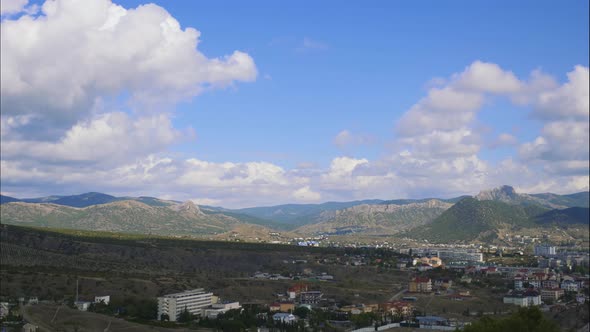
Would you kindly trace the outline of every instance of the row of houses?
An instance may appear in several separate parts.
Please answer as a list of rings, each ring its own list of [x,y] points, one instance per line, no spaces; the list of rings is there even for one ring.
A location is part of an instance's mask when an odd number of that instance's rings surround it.
[[[412,278],[408,284],[408,288],[409,292],[428,293],[436,289],[443,289],[445,290],[451,288],[453,283],[451,279],[447,278],[439,278],[434,280],[434,283],[429,277],[416,277]]]

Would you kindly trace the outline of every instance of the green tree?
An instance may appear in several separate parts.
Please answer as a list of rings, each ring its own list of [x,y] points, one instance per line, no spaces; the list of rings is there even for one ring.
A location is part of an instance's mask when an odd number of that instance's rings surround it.
[[[178,318],[178,322],[188,322],[192,320],[192,315],[188,310],[186,306],[185,306],[184,310],[180,313]]]
[[[300,306],[302,307],[298,307],[294,310],[293,314],[303,319],[307,318],[310,312],[310,311],[308,308],[304,307]]]
[[[559,327],[553,322],[547,319],[537,307],[532,307],[528,308],[520,308],[517,312],[513,313],[509,318],[497,319],[488,317],[484,317],[470,325],[466,326],[463,331],[466,332],[495,332],[514,331],[557,332],[559,331]]]

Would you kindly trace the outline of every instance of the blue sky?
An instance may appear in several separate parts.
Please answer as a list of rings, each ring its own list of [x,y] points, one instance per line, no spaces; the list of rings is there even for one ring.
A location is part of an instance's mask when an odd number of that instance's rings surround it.
[[[135,13],[146,23],[139,26],[118,18],[112,34],[95,39],[68,33],[69,28],[96,30],[109,21],[108,0],[93,0],[97,7],[94,18],[81,6],[59,0],[55,16],[21,0],[8,0],[18,9],[3,11],[3,44],[51,54],[64,52],[82,73],[99,67],[103,73],[130,75],[119,81],[97,73],[70,80],[67,67],[55,75],[73,95],[73,104],[57,103],[44,111],[23,101],[37,98],[41,104],[53,90],[41,85],[34,90],[48,92],[3,91],[3,169],[14,176],[2,177],[2,192],[18,196],[93,191],[138,195],[150,195],[230,206],[368,198],[386,198],[464,194],[506,183],[528,192],[588,190],[587,123],[587,79],[589,51],[588,1],[508,1],[372,1],[368,2],[314,1],[285,2],[265,1],[155,1],[165,12],[153,8]],[[133,53],[136,39],[162,46],[168,41],[146,40],[158,32],[167,13],[181,28],[175,36],[186,35],[187,27],[200,31],[195,56],[206,59],[195,64],[180,56],[158,67],[158,76],[194,70],[198,77],[217,58],[227,61],[215,77],[150,83],[155,74],[133,64],[135,56],[110,66],[114,57]],[[25,64],[34,61],[38,73],[50,65],[29,54],[15,52],[1,69],[19,73],[21,78],[31,77]],[[125,149],[98,158],[87,152],[67,153],[80,148],[97,149],[96,136],[108,147],[125,140]],[[54,22],[55,33],[24,42],[16,41],[16,33]],[[438,106],[428,102],[431,89],[461,93],[448,105]],[[26,139],[33,128],[44,127],[64,127],[52,139]],[[130,38],[110,55],[95,42]],[[421,134],[402,134],[399,126],[417,126],[431,120]],[[228,57],[238,50],[250,59],[233,67]],[[144,1],[116,1],[125,11],[142,5]],[[148,159],[168,166],[168,174],[146,166]],[[119,174],[120,180],[89,181],[107,174]],[[93,54],[97,58],[66,54],[82,43],[80,54]],[[128,137],[96,133],[108,126],[111,133],[128,132]],[[148,133],[159,127],[163,134],[152,140],[140,129]],[[39,157],[38,146],[46,146],[52,156]],[[165,98],[166,102],[146,101],[144,94]],[[126,173],[131,168],[144,175],[144,181],[131,181],[139,175]],[[469,119],[452,124],[440,124],[453,117]],[[409,111],[426,98],[424,110]],[[564,153],[555,150],[564,144],[574,147]],[[77,22],[84,15],[97,26]],[[174,54],[191,51],[188,42]],[[470,97],[482,100],[464,109]],[[78,176],[66,177],[69,167],[75,168]],[[531,74],[535,70],[545,79],[533,80]],[[209,164],[195,167],[192,158]],[[143,127],[149,118],[157,127]],[[32,89],[43,80],[27,82]],[[195,81],[205,90],[194,92]],[[60,43],[49,43],[63,33]],[[486,86],[489,82],[511,89]],[[219,181],[207,182],[213,176],[219,176]],[[29,14],[38,22],[25,21]],[[570,100],[582,100],[572,107]],[[580,78],[574,82],[568,73]]]
[[[353,3],[343,6],[340,1],[283,3],[270,1],[254,3],[215,1],[201,2],[161,4],[185,26],[198,27],[203,37],[199,48],[209,56],[220,56],[236,49],[247,51],[255,60],[261,76],[255,84],[247,84],[201,96],[193,103],[180,106],[176,124],[191,123],[197,131],[198,141],[183,146],[181,151],[193,152],[213,161],[247,161],[277,156],[273,161],[284,167],[292,167],[302,161],[312,161],[327,166],[333,156],[342,153],[331,141],[338,132],[347,129],[374,135],[380,143],[393,139],[393,122],[425,93],[424,87],[432,77],[446,77],[476,60],[495,62],[521,76],[526,76],[531,70],[540,68],[564,81],[564,75],[576,64],[588,65],[588,1],[576,1],[560,7],[554,2],[476,2],[458,1],[447,3],[433,2],[387,2]],[[528,139],[534,138],[541,125],[526,120],[526,112],[499,102],[485,109],[479,117],[482,122],[497,130],[510,131],[515,126],[523,127],[517,136]],[[351,156],[376,158],[382,150],[375,146],[363,146],[343,151]],[[326,48],[300,50],[306,37]],[[483,151],[481,155],[495,159],[512,151]],[[129,7],[137,6],[140,2],[129,2]],[[268,74],[272,79],[263,79]]]

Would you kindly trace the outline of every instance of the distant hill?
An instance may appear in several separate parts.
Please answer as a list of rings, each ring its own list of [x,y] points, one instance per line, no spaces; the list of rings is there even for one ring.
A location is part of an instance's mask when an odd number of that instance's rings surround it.
[[[289,204],[273,206],[263,207],[244,208],[230,211],[237,213],[248,215],[264,220],[268,220],[276,223],[283,224],[285,229],[293,229],[303,225],[315,223],[321,221],[321,214],[327,211],[334,211],[362,204],[378,204],[383,200],[364,200],[362,201],[340,202],[328,202],[320,204]]]
[[[430,224],[423,227],[416,228],[409,232],[414,238],[426,239],[430,241],[441,242],[464,241],[472,241],[484,237],[495,237],[498,231],[503,228],[526,227],[534,227],[536,226],[531,217],[538,215],[547,211],[547,209],[536,205],[519,205],[509,204],[501,201],[487,200],[480,200],[470,197],[463,199],[444,212]]]
[[[481,191],[475,198],[481,201],[488,200],[499,201],[510,204],[523,205],[538,205],[552,209],[562,209],[572,207],[589,207],[589,192],[583,192],[566,195],[561,195],[549,193],[539,194],[531,194],[517,193],[512,186],[505,185],[500,187]]]
[[[13,202],[18,202],[21,200],[13,197],[2,195],[0,195],[0,204],[8,203]]]
[[[534,194],[530,195],[554,204],[566,207],[579,207],[590,208],[590,192],[581,192],[577,193],[564,195],[559,195],[550,193]]]
[[[215,234],[229,231],[241,222],[235,218],[221,214],[211,215],[203,213],[198,207],[191,202],[169,206],[152,206],[133,200],[129,200],[89,206],[82,208],[77,208],[49,203],[35,203],[15,202],[3,204],[0,208],[0,215],[3,224],[9,224],[58,228],[90,230],[133,233],[169,235],[192,235]]]
[[[417,202],[401,204],[381,204],[372,205],[366,204],[358,205],[341,210],[325,212],[321,215],[324,221],[318,223],[305,225],[295,231],[306,234],[314,234],[341,235],[353,233],[361,233],[364,235],[388,235],[397,233],[411,228],[429,223],[450,207],[453,204],[432,199],[424,202]]]
[[[574,207],[560,210],[556,209],[541,214],[534,217],[535,222],[542,224],[555,224],[562,225],[575,224],[590,225],[590,209],[583,207]]]
[[[152,206],[167,206],[179,203],[178,202],[163,200],[157,198],[144,196],[136,197],[116,197],[111,195],[95,192],[83,193],[85,194],[62,196],[55,196],[57,195],[34,198],[27,198],[19,199],[6,196],[2,196],[1,204],[12,202],[41,203],[49,203],[66,206],[82,208],[91,206],[93,205],[106,204],[119,201],[131,200],[137,201]]]
[[[65,196],[52,201],[51,203],[55,204],[81,208],[90,206],[94,205],[111,203],[119,200],[118,198],[110,195],[94,192],[82,194],[79,195]]]

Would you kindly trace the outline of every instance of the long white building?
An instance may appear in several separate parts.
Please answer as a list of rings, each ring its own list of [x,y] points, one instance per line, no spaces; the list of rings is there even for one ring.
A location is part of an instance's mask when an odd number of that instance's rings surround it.
[[[177,321],[180,314],[182,312],[186,309],[193,315],[201,315],[201,309],[208,307],[212,304],[212,293],[208,292],[201,288],[198,289],[188,290],[180,293],[168,294],[158,298],[158,319],[161,320],[163,315],[168,315],[170,321]]]

